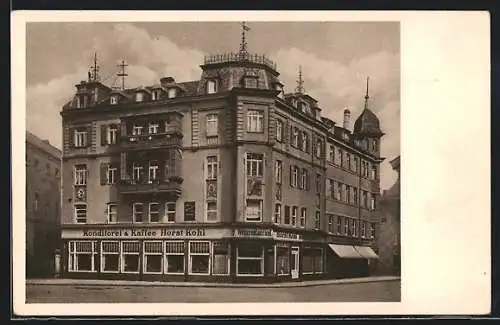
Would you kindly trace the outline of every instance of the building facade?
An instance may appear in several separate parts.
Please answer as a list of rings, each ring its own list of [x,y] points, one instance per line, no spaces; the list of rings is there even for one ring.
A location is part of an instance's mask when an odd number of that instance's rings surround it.
[[[62,240],[63,274],[67,277],[176,281],[269,282],[363,275],[369,273],[369,259],[376,258],[375,231],[379,218],[379,174],[381,133],[377,117],[366,107],[351,131],[322,116],[318,102],[304,92],[301,79],[293,93],[284,93],[275,64],[264,56],[251,55],[243,48],[238,53],[207,56],[202,64],[199,81],[179,82],[170,77],[162,78],[159,84],[131,89],[112,89],[100,82],[94,73],[76,86],[76,95],[62,109],[64,144],[63,153]]]
[[[382,274],[389,274],[400,275],[401,255],[400,257],[401,247],[400,235],[401,231],[400,204],[400,158],[399,156],[390,161],[391,166],[398,174],[397,180],[389,190],[384,191],[381,200],[381,205],[382,217],[380,225],[380,233],[377,238],[378,244],[378,251],[380,258],[378,262],[377,271]]]
[[[60,230],[61,174],[61,151],[50,144],[47,140],[43,140],[31,133],[26,132],[26,277],[33,277],[50,276],[54,274],[54,255],[59,246]]]

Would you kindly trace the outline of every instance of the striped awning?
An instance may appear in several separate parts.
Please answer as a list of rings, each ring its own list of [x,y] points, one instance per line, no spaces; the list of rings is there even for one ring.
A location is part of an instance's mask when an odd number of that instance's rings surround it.
[[[359,254],[357,250],[353,247],[355,246],[346,245],[328,244],[328,245],[332,251],[340,257],[343,258],[364,258],[363,256]]]
[[[371,247],[365,246],[354,246],[358,253],[362,256],[367,259],[378,259],[379,257],[373,250]]]

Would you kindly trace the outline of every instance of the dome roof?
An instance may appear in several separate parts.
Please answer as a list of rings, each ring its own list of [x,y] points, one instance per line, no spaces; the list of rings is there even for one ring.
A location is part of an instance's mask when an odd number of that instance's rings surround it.
[[[354,130],[353,128],[354,133],[362,135],[370,135],[379,136],[384,135],[380,128],[380,123],[378,118],[372,111],[367,108],[365,108],[361,114],[356,120],[354,124]]]

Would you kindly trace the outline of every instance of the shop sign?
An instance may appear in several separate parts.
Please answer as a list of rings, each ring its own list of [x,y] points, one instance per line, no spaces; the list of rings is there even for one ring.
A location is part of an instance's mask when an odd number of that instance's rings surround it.
[[[181,228],[160,227],[156,228],[128,228],[106,229],[65,229],[62,233],[62,238],[105,238],[109,239],[132,238],[163,239],[161,238],[205,238],[226,236],[230,234],[230,229],[216,229],[194,228]]]
[[[255,228],[257,229],[250,228],[248,229],[244,228],[242,229],[235,229],[234,235],[237,237],[258,238],[266,238],[280,240],[286,240],[301,241],[303,240],[303,236],[299,234],[287,232],[280,231],[276,231],[271,229],[263,229]]]

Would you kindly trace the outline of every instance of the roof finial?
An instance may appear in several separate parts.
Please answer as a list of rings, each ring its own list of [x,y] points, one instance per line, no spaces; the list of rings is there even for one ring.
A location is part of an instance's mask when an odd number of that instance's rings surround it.
[[[240,47],[239,56],[240,54],[240,59],[242,59],[243,60],[248,58],[248,53],[246,37],[246,32],[250,30],[250,29],[246,24],[246,22],[242,22],[241,24],[242,28],[241,40]]]
[[[99,79],[99,67],[97,63],[97,52],[94,52],[94,54],[93,65],[92,65],[88,74],[89,81],[98,81]]]
[[[364,99],[365,97],[365,103],[364,108],[367,109],[368,107],[368,99],[370,98],[369,95],[369,77],[367,77],[366,84],[366,93]]]
[[[299,66],[299,73],[297,82],[297,86],[295,90],[296,92],[302,94],[304,92],[304,88],[303,86],[304,82],[302,76],[302,69],[300,65]]]
[[[117,74],[118,77],[121,77],[122,82],[121,89],[124,90],[125,88],[125,77],[128,76],[128,73],[125,72],[125,68],[128,66],[122,58],[121,63],[116,66],[121,69],[119,71]]]

